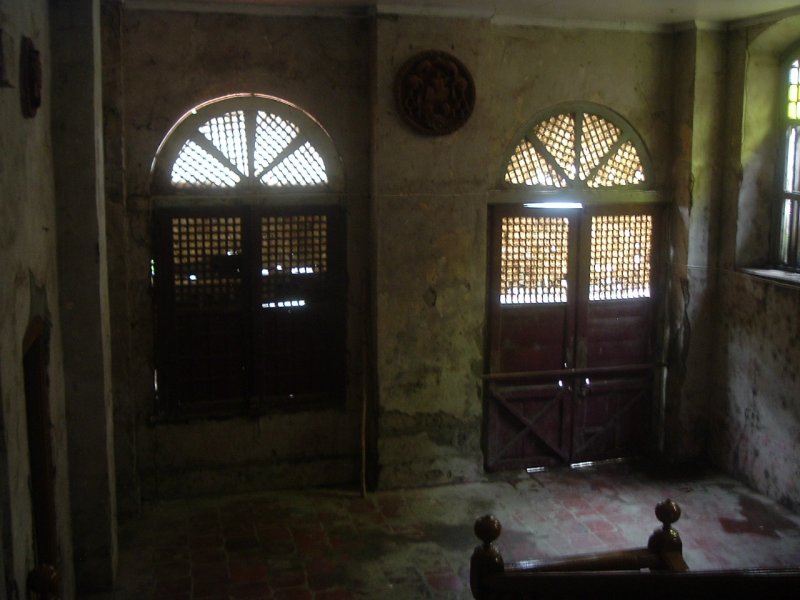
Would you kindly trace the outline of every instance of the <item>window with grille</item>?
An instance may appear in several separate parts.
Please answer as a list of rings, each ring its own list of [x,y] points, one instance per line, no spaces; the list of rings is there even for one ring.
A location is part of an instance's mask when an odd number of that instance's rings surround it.
[[[618,117],[602,107],[571,105],[552,111],[536,121],[515,145],[505,169],[504,180],[507,185],[546,188],[602,188],[646,185],[649,168],[644,162],[646,155],[642,141],[634,131]]]
[[[566,303],[569,285],[569,237],[570,220],[566,217],[514,217],[502,217],[500,225],[500,255],[499,292],[501,305]],[[588,265],[589,301],[620,300],[650,297],[651,281],[653,219],[650,214],[591,216]],[[573,226],[577,226],[577,214]]]
[[[650,297],[652,232],[652,215],[632,215],[616,216],[592,216],[589,276],[590,281],[589,296],[590,301],[603,300],[611,300]]]
[[[241,233],[241,217],[179,217],[171,220],[173,250],[172,255],[175,304],[205,306],[227,304],[241,299],[241,258],[242,254]]]
[[[345,227],[343,210],[324,193],[334,190],[340,178],[338,161],[330,139],[318,123],[297,107],[273,98],[249,95],[228,97],[199,106],[174,127],[160,148],[153,169],[153,184],[158,196],[155,212],[155,254],[152,269],[156,303],[156,358],[158,411],[166,416],[232,414],[281,407],[329,406],[343,400],[345,343]]]
[[[506,304],[559,303],[567,300],[568,219],[560,217],[556,218],[542,217],[505,217],[501,221],[500,303]]]
[[[545,192],[563,189],[562,202],[536,202],[524,205],[537,211],[529,216],[503,217],[500,223],[499,300],[502,305],[566,303],[577,274],[568,272],[570,263],[570,230],[577,229],[589,218],[589,239],[580,243],[588,249],[587,260],[578,261],[588,288],[587,300],[593,302],[650,297],[653,232],[652,215],[630,214],[587,215],[580,202],[571,202],[569,191],[608,188],[647,188],[651,171],[644,144],[628,123],[608,109],[590,104],[569,104],[546,111],[529,126],[514,145],[503,174],[504,183],[511,187],[528,187]]]
[[[487,326],[484,446],[487,466],[492,469],[546,466],[623,457],[640,452],[649,429],[651,402],[659,391],[652,379],[663,328],[659,322],[662,237],[658,232],[662,216],[644,144],[625,121],[606,108],[572,103],[543,112],[512,141],[498,183],[506,191],[496,194],[498,201],[488,209],[489,235]]]
[[[779,207],[779,224],[777,258],[778,266],[787,270],[800,271],[800,92],[800,57],[796,56],[789,61],[785,70],[785,86],[786,94],[782,103],[782,111],[784,128],[782,192]]]

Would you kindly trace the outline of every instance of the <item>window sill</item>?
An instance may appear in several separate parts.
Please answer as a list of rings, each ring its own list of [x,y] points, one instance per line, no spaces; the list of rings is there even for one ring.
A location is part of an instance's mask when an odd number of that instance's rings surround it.
[[[282,399],[268,403],[244,407],[240,404],[224,406],[225,405],[214,406],[196,407],[192,410],[157,413],[152,414],[148,419],[149,425],[174,424],[182,424],[199,421],[246,419],[252,420],[270,416],[329,411],[339,411],[344,410],[344,404],[338,397],[334,398],[328,395],[317,395],[296,399],[292,401]]]
[[[800,288],[800,273],[796,273],[772,268],[740,268],[739,272],[778,284],[793,288]]]

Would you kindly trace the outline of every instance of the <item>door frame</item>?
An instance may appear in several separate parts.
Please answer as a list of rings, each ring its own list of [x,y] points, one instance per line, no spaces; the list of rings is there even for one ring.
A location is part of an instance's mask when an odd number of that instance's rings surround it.
[[[484,400],[482,440],[485,468],[489,470],[570,464],[580,453],[574,438],[574,410],[579,395],[583,393],[581,379],[585,377],[628,377],[648,380],[651,390],[646,427],[654,433],[662,424],[651,416],[659,413],[662,391],[660,380],[664,375],[663,346],[666,260],[666,202],[643,200],[640,194],[632,194],[631,202],[585,202],[579,210],[557,211],[525,208],[519,203],[506,202],[490,205],[488,224],[489,257],[487,261],[487,325],[484,385]],[[651,360],[644,363],[597,367],[587,367],[585,349],[581,349],[581,332],[585,337],[589,306],[589,285],[588,256],[580,269],[581,259],[569,251],[568,268],[577,270],[572,278],[577,284],[568,287],[565,325],[573,328],[573,334],[564,336],[573,343],[566,351],[563,369],[557,369],[504,372],[497,370],[498,354],[499,288],[496,277],[500,270],[498,219],[508,215],[537,215],[550,216],[566,215],[577,219],[575,226],[570,226],[569,240],[570,248],[590,243],[592,216],[607,214],[651,214],[653,218],[651,258],[650,299]],[[489,450],[491,445],[489,420],[492,402],[499,402],[509,411],[508,403],[497,397],[503,395],[502,386],[520,389],[548,384],[556,383],[563,388],[557,394],[569,405],[563,408],[562,440],[559,449],[550,447],[561,460],[546,460],[544,465],[525,465],[525,459],[495,460]],[[537,436],[534,421],[520,418],[523,428],[520,434],[527,432]],[[645,449],[648,453],[654,449],[649,445]],[[660,436],[654,435],[651,439],[658,440]]]

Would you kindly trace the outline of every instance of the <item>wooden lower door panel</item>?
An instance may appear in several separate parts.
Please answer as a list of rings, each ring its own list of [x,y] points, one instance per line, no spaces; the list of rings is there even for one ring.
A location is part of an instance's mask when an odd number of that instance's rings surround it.
[[[646,446],[650,424],[649,410],[653,379],[648,375],[637,374],[633,376],[607,377],[602,379],[584,378],[578,383],[574,402],[571,462],[595,461],[636,455]]]
[[[487,467],[491,470],[497,470],[559,465],[568,461],[570,416],[569,411],[572,390],[567,383],[557,378],[532,384],[518,384],[490,383],[488,391],[489,431],[487,431]]]
[[[176,310],[175,320],[171,325],[169,355],[167,359],[171,362],[170,376],[166,381],[172,398],[185,408],[199,409],[205,406],[242,402],[246,396],[246,363],[245,350],[248,346],[246,327],[240,315],[234,311],[224,309]]]
[[[309,303],[304,306],[290,309],[281,308],[262,310],[257,322],[259,350],[254,368],[258,391],[265,398],[290,400],[296,398],[314,398],[339,390],[337,383],[343,381],[343,358],[340,350],[343,334],[342,319],[337,306]]]

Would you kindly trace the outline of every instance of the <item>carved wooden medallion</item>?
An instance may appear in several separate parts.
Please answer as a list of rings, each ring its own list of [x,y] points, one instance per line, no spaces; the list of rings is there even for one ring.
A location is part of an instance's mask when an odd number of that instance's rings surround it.
[[[395,92],[398,109],[403,118],[418,132],[428,135],[443,135],[451,133],[461,127],[470,117],[475,101],[475,87],[471,75],[463,64],[453,56],[441,51],[426,51],[412,57],[400,68],[395,81]]]

